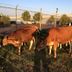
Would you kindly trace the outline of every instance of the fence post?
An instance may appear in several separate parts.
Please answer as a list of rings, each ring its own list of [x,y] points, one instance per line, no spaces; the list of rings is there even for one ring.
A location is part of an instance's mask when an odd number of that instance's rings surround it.
[[[15,12],[16,16],[16,30],[17,28],[17,12],[18,6],[17,4],[15,10],[16,14]]]
[[[55,28],[57,25],[57,18],[58,8],[56,8],[56,13],[55,24]]]
[[[42,7],[40,10],[40,30],[41,30],[42,18]]]

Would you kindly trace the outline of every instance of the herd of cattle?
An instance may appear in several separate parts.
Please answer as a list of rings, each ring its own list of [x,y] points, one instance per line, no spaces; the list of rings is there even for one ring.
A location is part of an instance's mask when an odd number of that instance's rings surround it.
[[[31,50],[33,44],[36,43],[36,40],[41,38],[38,37],[43,37],[43,39],[39,42],[43,41],[46,46],[48,46],[49,50],[49,55],[51,55],[52,47],[54,51],[54,58],[58,57],[57,56],[57,50],[58,46],[62,44],[66,44],[69,43],[70,45],[70,51],[69,51],[71,54],[71,49],[72,35],[72,26],[58,27],[54,27],[46,29],[43,29],[40,30],[37,26],[33,25],[28,25],[30,26],[26,26],[16,30],[17,31],[12,32],[9,34],[5,36],[4,37],[2,41],[1,46],[5,46],[9,44],[11,44],[15,46],[17,49],[18,47],[18,53],[20,56],[21,52],[21,45],[22,47],[23,43],[26,43],[30,41],[29,51],[30,50]],[[44,30],[45,36],[43,35],[42,34],[43,30]]]

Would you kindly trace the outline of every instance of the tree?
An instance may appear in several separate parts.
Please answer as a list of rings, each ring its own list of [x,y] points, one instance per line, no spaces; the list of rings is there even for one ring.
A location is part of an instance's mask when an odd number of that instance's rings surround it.
[[[7,25],[11,24],[10,23],[10,19],[9,16],[1,15],[0,16],[0,24]]]
[[[22,13],[22,17],[24,21],[29,21],[31,16],[30,17],[30,13],[27,11],[26,11]]]
[[[34,14],[33,19],[36,23],[38,21],[39,22],[42,18],[42,17],[40,12],[36,12],[38,13]]]
[[[60,18],[60,24],[62,25],[66,25],[70,23],[71,22],[70,18],[66,15],[65,14],[61,16],[63,17]]]
[[[53,23],[55,22],[55,19],[53,15],[48,19],[48,23],[54,24]]]

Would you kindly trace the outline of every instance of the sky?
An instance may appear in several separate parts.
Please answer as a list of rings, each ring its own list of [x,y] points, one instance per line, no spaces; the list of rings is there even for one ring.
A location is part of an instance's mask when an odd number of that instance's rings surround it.
[[[4,4],[10,6],[8,5],[13,6],[19,5],[18,6],[18,8],[26,9],[28,10],[39,11],[42,7],[42,11],[45,12],[50,12],[48,13],[52,12],[56,12],[56,8],[58,8],[58,12],[63,13],[72,13],[72,0],[0,0],[0,4]]]

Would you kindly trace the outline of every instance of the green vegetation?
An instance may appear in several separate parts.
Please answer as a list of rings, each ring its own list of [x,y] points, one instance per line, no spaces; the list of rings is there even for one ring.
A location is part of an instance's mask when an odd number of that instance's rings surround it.
[[[30,13],[28,11],[24,11],[26,12],[22,13],[22,19],[25,21],[29,21],[31,16],[30,17]]]
[[[34,58],[34,51],[32,48],[32,51],[29,51],[28,48],[22,47],[22,51],[20,56],[18,55],[17,54],[17,48],[12,47],[14,46],[8,45],[10,46],[7,46],[0,48],[0,71],[3,72],[33,72],[34,60],[33,62]],[[53,52],[51,56],[48,55],[48,48],[46,49],[47,59],[47,61],[46,59],[50,72],[72,72],[72,57],[70,57],[68,53],[66,51],[66,46],[65,49],[61,49],[63,50],[58,49],[57,54],[58,56],[56,60],[53,59]],[[44,35],[44,32],[43,33]],[[68,48],[69,50],[69,47]]]
[[[35,22],[39,22],[40,20],[41,19],[42,19],[41,13],[40,12],[36,12],[38,13],[34,14],[33,19]]]
[[[65,14],[61,16],[63,17],[60,18],[60,24],[62,25],[66,25],[70,23],[71,22],[70,18],[66,15]]]
[[[1,15],[0,16],[0,25],[6,25],[4,26],[10,25],[10,20],[9,16]]]
[[[54,24],[55,23],[55,19],[53,15],[51,16],[50,17],[47,22],[48,23]]]

